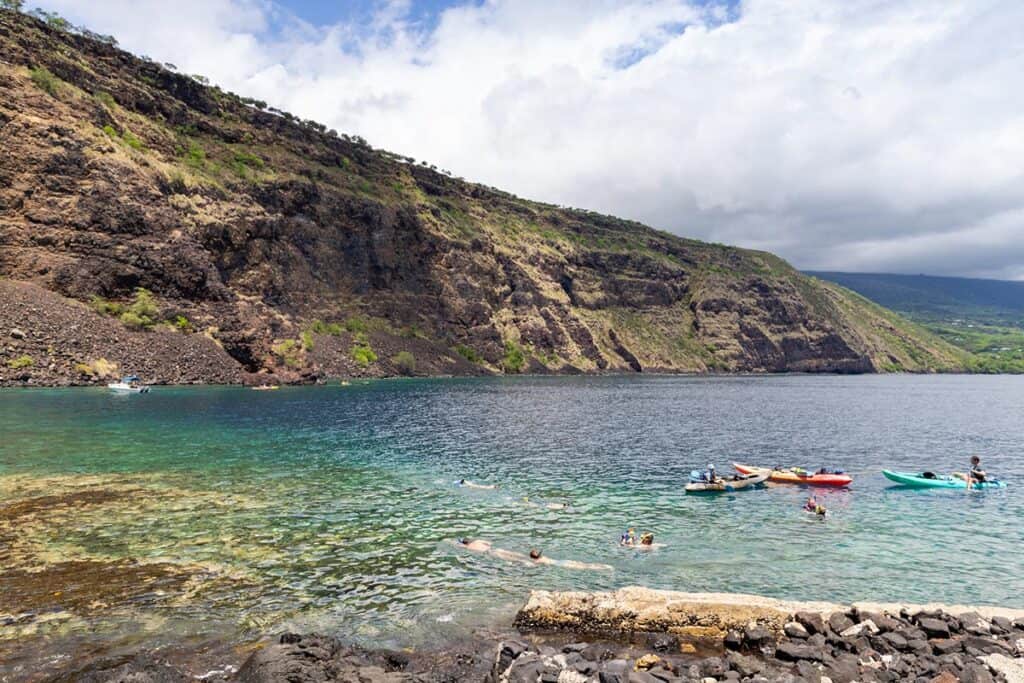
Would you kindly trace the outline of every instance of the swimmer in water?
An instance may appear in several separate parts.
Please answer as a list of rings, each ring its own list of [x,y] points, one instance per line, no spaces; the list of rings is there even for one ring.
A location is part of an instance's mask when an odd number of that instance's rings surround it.
[[[481,484],[470,481],[466,479],[462,479],[456,484],[461,487],[488,490],[493,490],[497,488],[497,485],[491,484]]]
[[[537,564],[544,564],[557,566],[574,569],[587,570],[603,570],[610,571],[614,568],[608,564],[586,563],[573,560],[555,560],[550,558],[544,557],[541,551],[537,549],[531,549],[529,556],[532,561]]]
[[[458,542],[460,546],[472,551],[486,553],[493,555],[507,561],[525,564],[534,564],[551,565],[574,569],[587,570],[614,570],[610,565],[602,564],[591,564],[570,560],[556,560],[545,557],[539,549],[531,549],[528,555],[499,548],[494,548],[491,542],[479,539],[459,538]]]

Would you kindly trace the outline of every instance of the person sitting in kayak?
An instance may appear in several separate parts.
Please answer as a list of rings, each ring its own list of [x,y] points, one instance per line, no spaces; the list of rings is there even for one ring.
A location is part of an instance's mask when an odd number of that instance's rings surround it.
[[[714,483],[718,480],[716,475],[715,466],[714,464],[708,464],[706,474],[705,472],[705,477],[708,483]]]
[[[631,547],[636,545],[637,541],[636,533],[634,528],[629,528],[626,533],[622,534],[620,538],[620,545],[625,546]]]
[[[971,467],[969,477],[972,482],[978,483],[982,483],[986,481],[987,473],[982,468],[979,456],[975,455],[971,457]]]

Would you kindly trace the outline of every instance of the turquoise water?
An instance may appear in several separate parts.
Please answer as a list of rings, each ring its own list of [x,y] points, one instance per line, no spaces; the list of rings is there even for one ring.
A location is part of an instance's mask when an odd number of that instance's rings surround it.
[[[1024,459],[1024,378],[944,376],[778,376],[770,377],[637,377],[390,381],[257,392],[239,388],[158,388],[145,396],[116,396],[99,389],[0,391],[0,502],[87,489],[132,490],[127,499],[77,508],[52,520],[42,513],[18,531],[34,545],[9,561],[27,567],[68,559],[166,561],[199,572],[189,585],[159,599],[75,613],[43,635],[133,641],[212,633],[239,639],[283,627],[325,630],[372,644],[418,645],[484,627],[505,627],[530,589],[608,589],[633,584],[692,591],[740,591],[803,599],[944,601],[1024,606]],[[732,461],[839,466],[856,476],[852,489],[820,493],[833,516],[822,524],[799,511],[807,489],[784,486],[712,497],[684,497],[681,487],[691,470],[715,461],[721,471]],[[945,471],[966,468],[967,455],[976,452],[1011,488],[977,494],[892,488],[880,468]],[[455,547],[460,535],[491,540],[496,547],[523,552],[538,546],[551,558],[607,563],[611,571],[522,565]],[[617,538],[627,525],[654,532],[663,548],[647,553],[618,547]],[[499,485],[493,492],[458,488],[453,484],[460,477]],[[569,510],[550,510],[546,504],[568,500]]]

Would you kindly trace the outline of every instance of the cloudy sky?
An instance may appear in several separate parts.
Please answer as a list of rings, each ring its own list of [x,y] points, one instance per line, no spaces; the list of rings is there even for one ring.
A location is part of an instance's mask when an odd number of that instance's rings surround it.
[[[964,275],[1024,279],[1024,5],[1018,0],[688,0],[317,0],[42,0],[37,4],[120,40],[123,47],[207,76],[223,87],[367,139],[376,146],[432,162],[463,177],[508,189],[522,196],[630,217],[678,234],[773,251],[804,268]]]

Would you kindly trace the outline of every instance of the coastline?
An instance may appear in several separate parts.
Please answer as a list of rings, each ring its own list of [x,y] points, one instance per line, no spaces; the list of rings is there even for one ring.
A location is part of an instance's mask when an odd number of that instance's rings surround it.
[[[1020,373],[984,373],[961,371],[882,371],[874,372],[742,371],[733,372],[713,371],[675,371],[668,369],[646,369],[642,372],[558,372],[502,374],[452,374],[418,375],[387,374],[379,375],[355,375],[286,379],[275,376],[257,374],[235,381],[145,382],[147,386],[165,388],[183,388],[226,387],[251,388],[269,384],[282,387],[303,387],[341,385],[385,381],[530,379],[553,378],[635,378],[640,377],[663,378],[756,378],[791,377],[880,377],[903,376],[912,377],[931,376],[954,377],[1020,377]],[[58,381],[25,381],[0,378],[0,389],[69,389],[106,388],[106,382],[118,379],[111,377],[100,380],[69,383]]]
[[[249,683],[335,681],[370,683],[425,683],[471,681],[486,683],[654,683],[738,681],[752,683],[772,681],[830,683],[913,680],[941,683],[1020,680],[1024,672],[1024,609],[958,605],[865,602],[852,604],[785,600],[735,593],[688,593],[631,586],[608,593],[533,591],[516,617],[514,629],[484,634],[425,651],[373,649],[357,646],[331,635],[283,633],[235,648],[215,663],[206,652],[125,652],[72,664],[48,680],[133,681],[144,683],[197,680]]]

